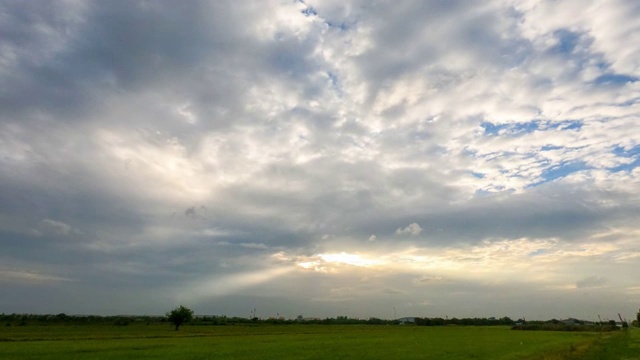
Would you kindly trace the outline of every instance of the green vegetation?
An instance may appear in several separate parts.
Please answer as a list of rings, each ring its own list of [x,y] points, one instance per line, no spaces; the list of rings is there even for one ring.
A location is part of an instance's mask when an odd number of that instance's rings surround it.
[[[498,319],[465,319],[415,318],[416,325],[374,318],[366,320],[354,319],[343,316],[332,319],[305,319],[300,316],[297,320],[273,319],[262,320],[220,316],[192,317],[192,311],[181,306],[164,316],[77,316],[59,315],[0,314],[0,359],[195,359],[352,359],[356,358],[377,359],[505,359],[582,360],[609,359],[640,359],[640,329],[634,327],[621,330],[615,322],[593,323],[573,319],[541,321],[512,320],[506,317]],[[173,331],[171,325],[182,327],[180,332]],[[514,329],[557,331],[512,331]]]
[[[437,327],[419,326],[300,325],[279,326],[264,324],[254,324],[227,326],[183,326],[179,333],[167,328],[167,324],[157,323],[132,322],[127,326],[116,326],[112,324],[70,325],[41,325],[5,326],[0,328],[0,359],[159,359],[163,358],[184,359],[320,359],[512,359],[541,359],[552,354],[571,354],[587,348],[592,344],[600,344],[622,332],[608,334],[576,332],[512,331],[509,327],[499,326],[486,327],[448,326]]]
[[[169,322],[175,325],[175,330],[178,331],[180,326],[185,323],[187,323],[193,319],[193,310],[192,310],[181,305],[179,307],[172,310],[166,315]]]
[[[602,332],[606,332],[621,331],[614,323],[613,325],[609,324],[565,324],[561,323],[557,324],[549,323],[535,323],[531,324],[516,325],[511,328],[514,330],[522,330],[545,331],[571,331]]]
[[[562,357],[553,357],[543,358],[546,360],[600,360],[613,359],[617,360],[622,359],[627,360],[640,359],[640,329],[629,329],[621,331],[612,336],[605,336],[600,338],[587,348],[580,351],[573,351],[572,356]]]

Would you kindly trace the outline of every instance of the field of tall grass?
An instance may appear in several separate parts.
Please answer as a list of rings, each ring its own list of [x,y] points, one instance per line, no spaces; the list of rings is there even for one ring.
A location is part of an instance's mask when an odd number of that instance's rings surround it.
[[[502,326],[486,327],[448,326],[444,327],[331,325],[249,326],[185,326],[176,332],[169,324],[134,324],[127,326],[103,325],[49,325],[9,326],[0,328],[0,359],[239,359],[505,359],[607,359],[613,348],[624,356],[635,350],[639,356],[640,330],[610,333],[582,332],[515,331]]]

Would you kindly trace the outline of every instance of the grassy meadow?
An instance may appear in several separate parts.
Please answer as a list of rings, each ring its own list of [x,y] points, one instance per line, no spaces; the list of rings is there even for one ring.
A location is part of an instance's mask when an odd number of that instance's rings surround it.
[[[640,330],[610,333],[539,331],[515,331],[503,326],[483,327],[448,326],[444,327],[331,325],[185,326],[176,332],[169,324],[134,324],[127,326],[104,325],[45,325],[9,326],[0,328],[0,359],[250,359],[517,359],[640,359]]]

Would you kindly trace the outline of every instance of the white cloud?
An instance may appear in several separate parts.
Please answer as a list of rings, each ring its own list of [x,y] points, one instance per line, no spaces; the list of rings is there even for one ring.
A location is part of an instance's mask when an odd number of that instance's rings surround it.
[[[607,279],[597,276],[590,276],[576,282],[576,287],[580,289],[583,288],[587,288],[598,287],[603,285],[607,283]]]
[[[10,284],[11,283],[38,285],[51,284],[61,282],[71,281],[71,279],[50,274],[43,273],[24,270],[12,269],[0,269],[0,283]]]
[[[608,290],[623,292],[634,286],[622,265],[633,267],[639,255],[634,215],[639,208],[639,44],[640,8],[631,0],[578,2],[499,0],[473,3],[429,1],[375,3],[360,1],[268,2],[268,8],[241,2],[192,3],[179,9],[162,2],[124,8],[110,1],[90,6],[64,1],[47,7],[14,2],[0,5],[2,41],[0,56],[0,80],[10,92],[0,92],[0,184],[0,236],[16,246],[0,246],[0,253],[23,264],[67,264],[93,284],[101,269],[128,269],[141,290],[140,302],[147,306],[146,288],[177,287],[174,279],[201,278],[224,287],[226,291],[202,291],[197,298],[233,296],[268,283],[301,304],[310,299],[324,299],[320,287],[304,299],[295,288],[325,275],[330,288],[352,289],[338,298],[342,304],[370,295],[370,309],[384,309],[384,289],[419,286],[440,287],[440,294],[458,293],[466,286],[481,294],[483,287],[519,288],[518,278],[530,285],[530,298],[545,299],[544,289],[560,288],[567,304],[578,283],[600,270]],[[260,268],[285,264],[292,269],[265,279],[254,275]],[[457,300],[452,294],[428,299],[434,311]],[[401,301],[419,303],[419,293],[408,290]],[[255,255],[269,249],[281,255],[266,259]],[[209,276],[212,268],[225,270],[225,275]],[[239,279],[248,286],[234,287],[228,284]],[[114,278],[111,283],[125,287],[131,284]],[[366,276],[366,286],[352,285]],[[287,276],[286,284],[269,282]]]
[[[268,249],[268,246],[262,243],[242,243],[240,244],[243,248],[252,249]]]
[[[63,222],[49,219],[44,219],[41,223],[42,227],[45,231],[60,235],[67,235],[71,232],[72,228],[70,225]]]
[[[411,224],[404,228],[398,228],[395,233],[398,235],[410,235],[415,236],[419,235],[422,231],[423,229],[416,223],[411,223]]]

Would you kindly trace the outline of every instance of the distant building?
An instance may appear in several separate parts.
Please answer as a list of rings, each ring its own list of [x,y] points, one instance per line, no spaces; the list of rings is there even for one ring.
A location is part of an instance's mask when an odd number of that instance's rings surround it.
[[[299,322],[312,321],[320,321],[321,319],[322,318],[314,317],[303,317],[302,315],[298,315],[295,320]]]
[[[565,325],[577,325],[581,323],[581,321],[577,319],[573,318],[570,318],[562,320],[559,321]]]
[[[403,324],[411,323],[415,323],[415,317],[405,317],[397,319],[398,323]]]

